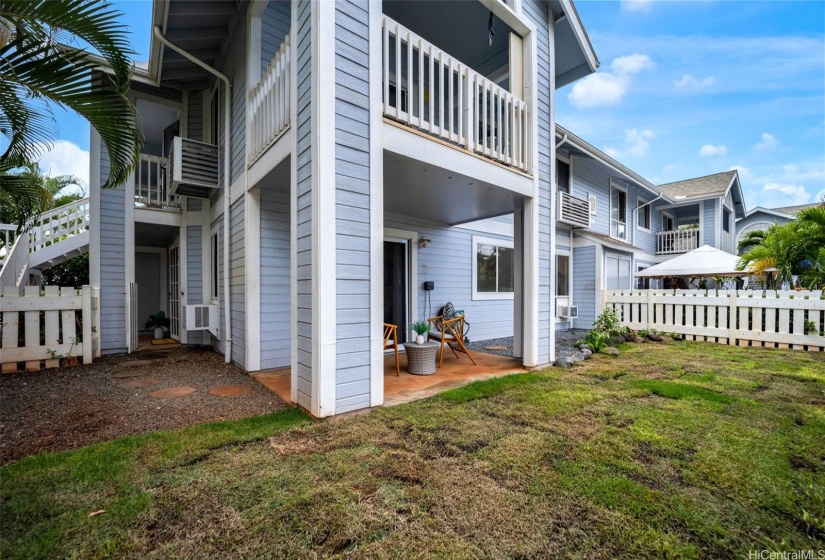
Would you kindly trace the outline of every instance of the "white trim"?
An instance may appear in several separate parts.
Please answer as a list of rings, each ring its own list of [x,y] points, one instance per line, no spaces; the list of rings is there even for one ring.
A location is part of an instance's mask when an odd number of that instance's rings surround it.
[[[126,323],[125,328],[127,335],[127,345],[130,345],[131,338],[130,334],[132,322],[131,320],[130,283],[135,283],[135,245],[134,196],[134,180],[135,176],[132,172],[128,177],[124,186],[124,271],[125,281],[124,285],[125,315]],[[137,349],[135,348],[129,350],[132,351]]]
[[[608,234],[611,238],[628,243],[629,233],[632,228],[632,224],[628,224],[628,191],[627,187],[622,185],[611,178],[608,202]],[[621,237],[617,235],[614,236],[612,230],[612,224],[613,220],[612,215],[613,211],[612,202],[613,189],[624,192],[625,196],[624,212],[625,218],[625,222],[622,223],[625,227],[625,237]]]
[[[472,301],[489,300],[510,300],[514,299],[514,292],[481,292],[477,291],[477,248],[478,244],[485,244],[500,247],[514,249],[514,245],[513,240],[489,238],[480,236],[473,235],[472,238],[471,254]],[[515,281],[515,273],[514,275],[514,283]]]
[[[178,322],[179,328],[178,332],[179,340],[182,344],[188,344],[188,331],[183,328],[183,315],[185,312],[184,306],[188,303],[188,273],[189,259],[188,236],[188,227],[187,214],[184,210],[181,214],[181,221],[179,229],[178,238],[179,255],[178,270],[179,285],[181,293],[178,298],[179,304],[179,313]],[[186,208],[189,199],[185,196],[181,201],[183,208]]]
[[[636,214],[636,229],[646,233],[650,233],[652,229],[652,222],[653,214],[650,201],[642,197],[637,194],[637,204],[634,210]],[[648,227],[642,227],[640,224],[639,210],[643,210],[647,212],[648,222]]]
[[[95,288],[101,288],[101,191],[101,151],[100,147],[101,139],[94,127],[90,127],[90,179],[89,183],[90,213],[92,219],[89,236],[89,273],[91,286]]]
[[[743,233],[746,233],[746,229],[754,225],[763,225],[768,226],[761,229],[761,231],[767,231],[772,225],[776,225],[776,222],[759,221],[755,221],[743,226],[740,230],[738,227],[735,237],[735,243],[734,247],[738,247],[739,243],[741,242]],[[750,231],[756,231],[755,229]]]
[[[148,224],[163,225],[175,227],[179,227],[182,222],[182,216],[183,212],[170,210],[147,208],[134,208],[133,218],[135,222],[148,223]]]
[[[336,308],[336,267],[329,264],[336,262],[336,224],[335,129],[335,87],[321,87],[323,80],[335,75],[335,4],[330,2],[318,2],[311,5],[311,34],[312,64],[311,102],[313,115],[311,141],[312,163],[312,316],[313,345],[312,352],[312,414],[317,417],[335,415],[337,360],[336,352],[337,340],[337,324],[328,317]]]
[[[219,227],[209,227],[208,259],[203,259],[209,262],[208,275],[208,295],[203,301],[211,302],[211,304],[219,304],[220,300],[220,272],[219,268],[220,254],[220,244],[219,240],[220,236]]]
[[[409,322],[421,320],[418,313],[419,286],[418,267],[418,242],[419,236],[418,232],[384,227],[382,241],[399,241],[406,242],[408,247],[408,272],[407,276],[408,286],[408,310],[409,314],[408,318]],[[382,295],[381,300],[383,305],[383,277],[382,280]],[[379,316],[379,324],[383,324],[383,318]],[[382,362],[382,383],[383,381],[383,360]],[[380,347],[383,342],[383,337],[378,345]],[[381,253],[383,256],[383,245]],[[383,265],[381,269],[383,273]]]
[[[298,353],[298,292],[297,269],[297,158],[296,149],[290,151],[290,317],[291,342],[290,347],[290,397],[293,403],[300,405],[298,397],[299,370]],[[289,128],[289,146],[296,146],[297,130],[297,63],[292,63],[290,67],[289,83],[291,84],[290,107],[290,122],[295,124]],[[297,62],[297,9],[291,9],[291,29],[296,35],[296,40],[290,41],[290,61]]]
[[[557,311],[559,303],[558,299],[568,299],[567,305],[573,305],[573,289],[574,285],[573,274],[573,252],[572,248],[565,248],[561,249],[557,248],[554,263],[556,271],[556,275],[554,278],[554,284],[553,288],[555,306],[552,311],[553,311],[554,324],[563,323],[569,323],[569,328],[572,328],[573,319],[569,318],[562,318],[557,316]],[[558,288],[557,283],[558,268],[557,263],[558,256],[566,256],[568,259],[568,295],[559,295],[556,293]]]
[[[244,204],[245,267],[244,271],[245,281],[245,319],[246,331],[245,358],[247,371],[259,371],[261,367],[261,326],[260,321],[261,285],[260,281],[261,273],[260,263],[261,259],[260,229],[260,189],[252,189],[246,192]]]
[[[704,215],[704,200],[698,203],[699,213],[698,217],[699,223],[699,243],[698,241],[700,247],[705,244],[705,238]],[[680,224],[678,219],[676,222],[677,228]],[[679,218],[684,219],[686,218]]]

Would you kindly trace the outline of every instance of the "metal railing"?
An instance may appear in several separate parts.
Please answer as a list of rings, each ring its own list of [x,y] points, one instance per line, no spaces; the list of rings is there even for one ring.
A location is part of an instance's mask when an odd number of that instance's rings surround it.
[[[383,54],[383,94],[384,112],[386,116],[506,165],[531,173],[529,154],[528,106],[525,102],[385,15],[382,30]]]
[[[250,163],[254,161],[270,147],[280,136],[290,123],[290,36],[287,35],[279,50],[273,58],[258,84],[249,91],[248,102],[250,109]]]
[[[658,232],[657,237],[656,255],[660,255],[679,254],[686,253],[699,247],[699,229],[688,229]]]

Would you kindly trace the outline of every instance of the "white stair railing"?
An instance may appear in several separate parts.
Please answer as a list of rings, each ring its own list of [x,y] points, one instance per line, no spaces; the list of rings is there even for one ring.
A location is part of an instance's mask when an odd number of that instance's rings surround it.
[[[29,246],[29,252],[33,253],[46,247],[54,245],[68,238],[89,230],[90,214],[90,203],[88,197],[43,213],[28,232]]]
[[[7,252],[4,257],[2,268],[0,268],[0,287],[15,287],[20,286],[22,278],[28,270],[29,255],[26,235],[19,235],[13,242],[11,246],[5,245]]]
[[[528,119],[528,106],[525,102],[477,72],[388,17],[384,17],[382,32],[383,54],[383,92],[384,114],[391,118],[496,161],[530,173]]]
[[[290,123],[290,37],[288,34],[280,48],[273,58],[258,84],[250,90],[248,102],[250,109],[250,163],[254,161],[270,147],[280,136]]]

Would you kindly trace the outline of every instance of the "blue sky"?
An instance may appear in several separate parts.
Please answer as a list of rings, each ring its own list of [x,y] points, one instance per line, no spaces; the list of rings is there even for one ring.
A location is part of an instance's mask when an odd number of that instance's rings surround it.
[[[739,168],[748,209],[758,205],[773,207],[812,202],[825,190],[825,2],[709,1],[676,2],[643,0],[616,2],[578,0],[576,5],[602,65],[597,73],[557,92],[557,121],[657,184]]]
[[[577,0],[576,5],[602,65],[597,73],[557,92],[557,119],[561,124],[657,184],[739,168],[748,209],[757,205],[776,207],[815,201],[825,189],[825,1],[720,1],[698,0],[683,2],[639,0],[621,1]],[[54,173],[70,173],[88,178],[88,124],[74,115],[58,112],[61,141],[42,163]],[[151,5],[149,1],[115,1],[131,31],[137,60],[148,58]]]

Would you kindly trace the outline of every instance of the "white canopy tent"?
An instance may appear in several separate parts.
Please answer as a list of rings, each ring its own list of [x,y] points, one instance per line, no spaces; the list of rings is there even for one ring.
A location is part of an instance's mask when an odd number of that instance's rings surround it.
[[[740,277],[749,276],[751,272],[736,269],[740,257],[704,244],[703,246],[684,254],[636,273],[635,277],[646,278],[674,278],[683,277],[688,278],[711,277]]]

